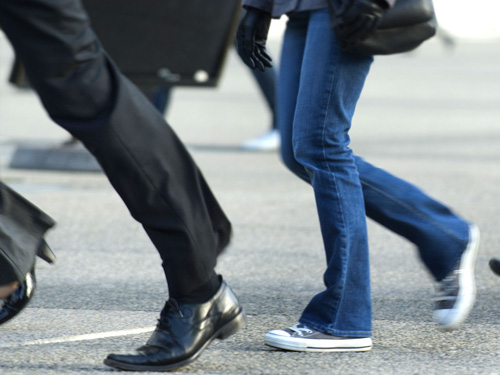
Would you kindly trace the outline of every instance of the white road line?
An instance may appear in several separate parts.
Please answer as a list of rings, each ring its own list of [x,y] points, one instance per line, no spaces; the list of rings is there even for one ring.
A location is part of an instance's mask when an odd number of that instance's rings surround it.
[[[61,343],[81,341],[102,339],[103,338],[116,337],[139,334],[153,331],[156,328],[154,327],[148,327],[135,329],[125,330],[112,331],[88,334],[79,335],[71,336],[66,336],[44,339],[33,340],[20,343],[16,343],[8,345],[6,344],[0,345],[0,348],[8,348],[25,346],[40,345]]]

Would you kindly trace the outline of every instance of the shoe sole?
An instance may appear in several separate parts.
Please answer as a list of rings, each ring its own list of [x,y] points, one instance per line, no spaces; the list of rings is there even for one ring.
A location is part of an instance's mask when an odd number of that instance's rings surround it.
[[[360,352],[372,350],[372,342],[371,338],[357,338],[333,340],[320,340],[324,342],[328,341],[328,345],[318,345],[319,340],[305,339],[287,339],[284,337],[270,334],[266,334],[264,340],[266,345],[283,350],[309,352]],[[334,341],[336,345],[332,345]]]
[[[463,271],[463,276],[460,280],[460,295],[459,295],[456,308],[450,310],[445,318],[436,319],[440,326],[439,328],[444,331],[450,331],[455,329],[463,323],[468,316],[472,308],[475,301],[476,288],[475,285],[475,266],[477,253],[479,248],[480,238],[480,233],[478,228],[474,225],[470,227],[470,240],[467,248],[464,252],[461,262],[461,268]]]
[[[150,365],[146,366],[140,365],[133,365],[120,362],[107,358],[104,360],[104,364],[111,367],[121,370],[129,371],[154,372],[162,372],[171,371],[187,365],[197,359],[211,342],[216,339],[224,340],[246,327],[246,316],[242,310],[234,319],[227,323],[212,335],[195,353],[188,358],[180,362],[162,366],[154,366]]]

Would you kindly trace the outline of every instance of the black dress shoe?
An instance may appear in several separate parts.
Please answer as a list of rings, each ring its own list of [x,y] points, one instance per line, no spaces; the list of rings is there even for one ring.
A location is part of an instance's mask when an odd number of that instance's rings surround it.
[[[232,291],[226,283],[222,282],[220,289],[209,301],[201,304],[179,304],[174,300],[170,299],[162,310],[157,327],[146,344],[136,350],[136,353],[127,355],[111,354],[104,360],[104,364],[121,370],[144,371],[170,371],[186,365],[195,360],[214,339],[225,339],[246,326],[246,319],[243,311]]]
[[[34,266],[33,269],[28,273],[23,281],[19,286],[9,297],[5,299],[0,309],[0,325],[3,324],[13,318],[26,307],[33,296],[36,288],[36,280]],[[46,242],[43,239],[37,251],[37,256],[46,261],[47,263],[52,264],[55,262],[56,258],[54,254]]]
[[[491,258],[489,262],[489,265],[491,269],[496,275],[500,276],[500,260],[493,258]]]
[[[25,279],[15,291],[6,299],[4,301],[0,311],[0,325],[6,322],[14,317],[23,309],[24,309],[32,297],[36,287],[36,280],[34,270],[33,270],[27,274]]]

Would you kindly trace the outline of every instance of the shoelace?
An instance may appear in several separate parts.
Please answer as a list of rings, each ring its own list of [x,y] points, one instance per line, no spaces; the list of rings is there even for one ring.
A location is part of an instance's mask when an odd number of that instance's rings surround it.
[[[175,299],[171,298],[167,301],[166,301],[165,305],[161,312],[160,317],[158,320],[158,324],[163,328],[169,328],[170,326],[170,318],[173,314],[177,314],[181,316],[183,318],[184,316],[181,309],[179,304]]]
[[[289,329],[296,333],[300,336],[303,336],[305,332],[306,333],[308,334],[313,333],[313,331],[305,326],[301,324],[297,324],[292,327],[289,327]]]
[[[457,269],[439,283],[437,289],[437,295],[434,301],[441,301],[448,300],[456,298],[457,284],[457,278],[461,270]]]

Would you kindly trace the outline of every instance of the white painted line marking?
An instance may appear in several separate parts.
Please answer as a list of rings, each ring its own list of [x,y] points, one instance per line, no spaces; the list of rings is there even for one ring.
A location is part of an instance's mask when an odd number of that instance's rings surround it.
[[[24,346],[40,345],[61,343],[81,341],[102,339],[103,338],[116,337],[139,334],[153,331],[156,328],[154,327],[148,327],[135,329],[114,331],[96,333],[79,335],[71,336],[65,336],[46,339],[41,339],[8,345],[0,345],[0,348],[8,348]]]

